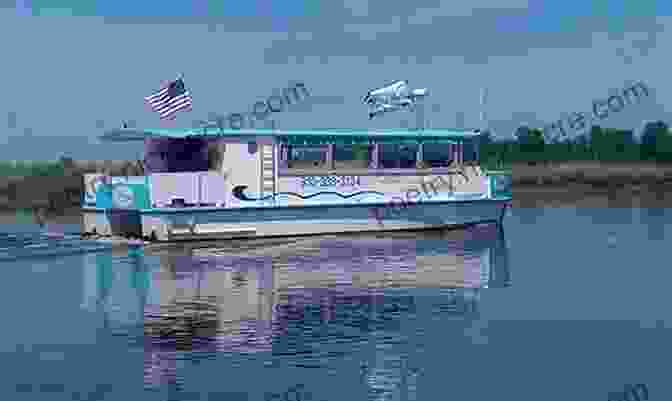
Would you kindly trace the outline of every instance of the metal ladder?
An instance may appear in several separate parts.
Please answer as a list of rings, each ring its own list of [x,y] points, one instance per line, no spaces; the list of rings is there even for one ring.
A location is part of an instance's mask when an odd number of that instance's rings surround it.
[[[274,145],[261,145],[261,164],[262,162],[261,171],[261,188],[262,196],[266,196],[276,192],[276,188],[274,150]]]

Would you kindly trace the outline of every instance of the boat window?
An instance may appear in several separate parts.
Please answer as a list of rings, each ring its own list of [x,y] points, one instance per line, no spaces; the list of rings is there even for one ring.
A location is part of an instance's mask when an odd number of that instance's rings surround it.
[[[145,166],[148,174],[155,173],[190,172],[208,171],[210,164],[208,148],[208,141],[200,138],[155,138],[148,141],[146,145],[145,158]]]
[[[369,163],[373,149],[373,145],[334,145],[334,169],[344,169],[367,168]]]
[[[296,169],[317,168],[326,168],[327,154],[328,147],[323,145],[317,146],[299,146],[289,145],[287,153],[287,167]]]
[[[224,160],[224,156],[226,149],[226,143],[219,143],[216,141],[210,141],[208,144],[208,158],[209,170],[214,171],[220,171]]]
[[[477,142],[473,141],[469,141],[464,144],[463,153],[463,159],[465,163],[469,163],[478,162],[478,146]]]
[[[454,159],[454,151],[455,145],[435,143],[427,143],[423,145],[423,159],[431,168],[445,167],[449,167]]]
[[[417,144],[381,144],[379,148],[380,154],[379,153],[380,167],[383,168],[407,168],[412,169],[416,168],[416,165],[418,146]]]

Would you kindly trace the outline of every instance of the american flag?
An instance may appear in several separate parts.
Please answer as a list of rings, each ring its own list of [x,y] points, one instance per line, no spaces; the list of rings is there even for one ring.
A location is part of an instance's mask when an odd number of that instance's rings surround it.
[[[192,105],[192,99],[188,90],[186,90],[182,78],[178,78],[178,79],[169,83],[159,91],[145,98],[145,100],[150,106],[152,110],[159,113],[161,119],[167,119],[171,120],[175,118],[176,112],[184,110],[190,110]]]

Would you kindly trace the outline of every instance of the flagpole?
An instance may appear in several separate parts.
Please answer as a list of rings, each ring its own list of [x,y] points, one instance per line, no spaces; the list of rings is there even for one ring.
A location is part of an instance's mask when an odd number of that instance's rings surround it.
[[[486,87],[481,88],[480,105],[481,109],[480,116],[481,129],[487,131],[489,127],[486,105],[487,103],[488,88]]]

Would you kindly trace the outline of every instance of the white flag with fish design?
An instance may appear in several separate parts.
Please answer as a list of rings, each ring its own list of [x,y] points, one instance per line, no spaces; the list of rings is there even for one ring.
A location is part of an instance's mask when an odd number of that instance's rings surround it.
[[[413,109],[417,101],[427,96],[429,92],[427,88],[417,89],[410,89],[406,80],[400,80],[392,83],[383,87],[369,91],[362,101],[369,106],[369,119],[388,112],[409,109]]]

